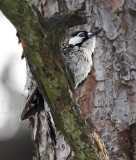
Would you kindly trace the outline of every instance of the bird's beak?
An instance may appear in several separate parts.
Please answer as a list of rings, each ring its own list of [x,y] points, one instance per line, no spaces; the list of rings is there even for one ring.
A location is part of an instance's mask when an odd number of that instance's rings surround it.
[[[97,31],[93,33],[88,33],[88,38],[92,38],[93,36],[97,36],[102,30],[102,28]]]

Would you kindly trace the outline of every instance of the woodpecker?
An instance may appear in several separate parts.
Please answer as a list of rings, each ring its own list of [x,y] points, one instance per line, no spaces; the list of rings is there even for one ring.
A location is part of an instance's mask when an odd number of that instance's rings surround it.
[[[88,74],[91,70],[93,64],[92,57],[92,53],[94,52],[96,41],[96,36],[100,33],[102,29],[99,29],[99,30],[93,33],[90,33],[86,31],[78,31],[72,34],[72,36],[68,43],[68,45],[62,46],[61,49],[64,55],[66,62],[74,75],[75,84],[75,88],[85,80],[88,75]]]
[[[91,70],[91,68],[93,64],[92,57],[92,53],[94,52],[96,41],[96,36],[100,33],[102,29],[99,29],[99,30],[93,33],[90,33],[86,31],[78,31],[72,34],[72,36],[69,41],[67,45],[63,46],[61,46],[61,49],[64,55],[66,61],[74,75],[75,83],[75,88],[85,80]],[[32,116],[36,113],[39,112],[44,109],[44,100],[41,94],[38,89],[38,87],[36,87],[36,88],[32,94],[29,98],[23,111],[21,116],[21,120],[23,120],[28,118]]]

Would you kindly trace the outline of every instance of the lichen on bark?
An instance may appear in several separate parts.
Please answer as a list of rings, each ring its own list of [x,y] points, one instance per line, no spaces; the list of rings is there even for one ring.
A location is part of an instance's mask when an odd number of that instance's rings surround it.
[[[26,58],[32,73],[34,77],[41,92],[48,104],[56,126],[63,134],[65,138],[72,148],[76,156],[80,160],[97,160],[99,156],[105,159],[109,159],[104,157],[102,151],[96,149],[93,144],[94,139],[93,136],[93,130],[85,123],[79,118],[77,113],[75,109],[75,102],[73,94],[74,90],[74,83],[70,72],[64,62],[63,57],[60,51],[60,45],[63,37],[67,29],[73,26],[83,24],[87,22],[84,14],[81,9],[68,13],[58,13],[50,18],[43,18],[38,10],[34,6],[23,0],[13,0],[15,1],[7,0],[0,0],[0,8],[5,15],[13,24],[16,28],[20,37],[24,50]],[[56,103],[60,105],[62,109],[60,111],[57,107]]]

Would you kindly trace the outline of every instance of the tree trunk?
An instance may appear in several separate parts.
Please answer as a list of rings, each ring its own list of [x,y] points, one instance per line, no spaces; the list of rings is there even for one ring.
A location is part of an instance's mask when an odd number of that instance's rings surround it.
[[[101,159],[107,160],[108,158],[105,147],[103,143],[91,123],[88,120],[87,122],[80,118],[76,110],[74,97],[73,94],[74,92],[75,94],[72,75],[69,69],[64,62],[64,59],[60,51],[60,46],[65,33],[67,29],[73,26],[84,24],[86,23],[85,7],[85,3],[82,4],[81,7],[73,12],[65,13],[58,13],[49,18],[44,19],[36,7],[24,0],[13,0],[15,1],[7,0],[0,0],[0,7],[4,14],[9,18],[16,28],[18,32],[17,35],[19,38],[19,40],[22,44],[24,51],[24,55],[26,59],[35,80],[30,87],[31,90],[35,85],[35,81],[38,88],[34,92],[36,96],[32,93],[31,97],[26,104],[25,109],[31,98],[35,100],[30,104],[30,108],[35,104],[42,105],[42,109],[44,109],[43,104],[44,102],[42,96],[46,99],[45,105],[45,109],[42,116],[38,115],[35,116],[32,123],[34,130],[34,140],[36,148],[35,157],[33,158],[40,159],[71,159],[76,158],[80,160]],[[65,147],[60,146],[61,141],[57,139],[57,130],[60,130],[63,134],[66,140],[70,146],[70,153],[66,156],[62,155],[62,148],[64,148],[63,152],[65,153]],[[29,109],[26,115],[31,111],[34,115],[35,112],[34,107]],[[74,152],[75,156],[73,156],[72,149]],[[53,119],[55,123],[54,127]],[[61,152],[58,151],[60,148]],[[47,107],[46,101],[48,103]],[[42,95],[41,97],[40,91]]]
[[[135,56],[136,48],[136,37],[135,33],[136,23],[136,2],[133,0],[128,1],[122,0],[114,0],[102,1],[86,0],[86,13],[88,17],[88,24],[77,26],[69,30],[68,35],[74,31],[81,30],[93,31],[98,28],[103,27],[103,33],[97,39],[97,49],[95,49],[94,55],[93,59],[94,67],[84,84],[76,90],[76,100],[79,105],[82,112],[82,118],[86,119],[90,118],[96,128],[105,144],[109,154],[111,160],[129,160],[136,159],[136,139],[134,134],[136,131],[136,99],[136,54]],[[39,9],[43,15],[49,17],[56,12],[68,12],[77,9],[81,4],[84,0],[71,1],[73,0],[50,0],[43,1],[31,0]]]
[[[75,94],[76,98],[76,102],[80,107],[82,113],[81,117],[89,124],[93,123],[96,128],[106,147],[110,158],[110,160],[132,160],[136,159],[136,139],[135,137],[136,127],[135,123],[136,119],[135,99],[136,95],[136,58],[135,54],[136,46],[136,37],[135,33],[136,23],[136,2],[133,0],[128,1],[120,0],[96,1],[90,0],[86,0],[85,5],[85,12],[87,16],[87,21],[88,23],[71,28],[67,34],[68,35],[74,31],[81,30],[93,31],[101,27],[103,28],[103,32],[97,39],[96,47],[93,58],[93,68],[91,72],[84,83],[77,89]],[[54,124],[51,114],[47,115],[47,112],[50,113],[50,109],[45,101],[45,111],[42,111],[34,117],[34,124],[33,137],[35,144],[35,154],[33,159],[59,160],[68,159],[66,160],[82,159],[86,158],[81,154],[77,155],[75,151],[69,142],[62,134],[62,133]],[[70,0],[57,0],[59,1],[51,0],[30,0],[41,12],[44,17],[51,17],[56,12],[69,12],[80,7],[83,1],[81,0],[74,1]],[[108,159],[103,143],[94,129],[92,136],[93,138],[93,143],[99,155],[91,158],[94,159]],[[56,145],[53,145],[49,136],[49,127],[47,121],[49,116],[55,129],[56,139]],[[70,114],[68,113],[65,119],[69,118]],[[80,149],[85,144],[80,144]]]

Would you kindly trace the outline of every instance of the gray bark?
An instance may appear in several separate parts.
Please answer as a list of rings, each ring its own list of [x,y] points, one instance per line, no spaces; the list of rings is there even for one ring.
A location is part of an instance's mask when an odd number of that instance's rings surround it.
[[[93,31],[98,28],[103,27],[103,33],[97,39],[97,45],[95,50],[93,59],[94,67],[84,84],[76,90],[76,99],[82,112],[82,119],[89,119],[93,122],[106,146],[111,160],[129,160],[136,159],[136,139],[134,134],[136,131],[136,92],[136,39],[136,1],[134,0],[127,1],[123,0],[116,0],[100,1],[86,0],[86,13],[88,17],[88,24],[71,28],[68,33],[78,30],[82,30]],[[77,9],[84,0],[78,0],[76,1],[68,0],[31,0],[39,9],[43,15],[49,17],[56,12],[66,12]],[[45,118],[41,112],[39,116],[39,120],[35,121],[34,135],[38,137],[35,130],[39,129],[40,138],[39,148],[39,152],[42,158],[40,159],[52,159],[50,153],[56,153],[51,148],[47,151],[45,144],[46,131],[45,133],[46,124],[43,123]],[[64,138],[59,131],[57,132],[58,138],[58,144],[56,148],[57,154],[61,155],[61,159],[67,159],[68,155],[71,154],[69,145],[65,142]],[[41,126],[38,128],[37,122]]]
[[[42,159],[49,158],[53,157],[53,159],[61,159],[55,151],[54,153],[45,151],[47,155],[41,154],[40,148],[44,143],[48,144],[43,147],[49,150],[52,146],[56,152],[56,146],[57,146],[54,132],[54,125],[52,121],[51,114],[52,114],[55,124],[60,130],[63,134],[70,146],[74,151],[74,153],[79,160],[102,159],[108,159],[104,144],[103,143],[92,125],[88,119],[87,123],[78,116],[75,109],[75,103],[73,95],[73,87],[72,77],[70,73],[65,67],[64,62],[62,55],[59,50],[62,37],[68,28],[74,26],[84,24],[86,23],[86,17],[84,12],[84,2],[81,8],[73,12],[60,14],[55,14],[53,17],[44,19],[36,8],[30,4],[23,0],[24,1],[13,0],[15,1],[5,0],[0,0],[0,8],[7,17],[14,25],[18,31],[17,35],[21,43],[24,50],[24,56],[25,56],[32,73],[41,92],[50,107],[51,115],[45,104],[45,108],[44,117],[37,114],[37,119],[31,117],[31,121],[34,129],[34,138],[36,149],[36,159]],[[37,100],[36,104],[43,105],[43,100],[41,96],[38,96],[39,93],[36,90]],[[20,119],[26,118],[30,114],[30,110],[34,113],[31,108],[24,117],[24,109]],[[29,82],[28,88],[32,89],[35,85],[35,81]],[[44,124],[47,123],[46,127],[46,131],[42,130]],[[65,158],[75,157],[70,154]],[[27,106],[30,101],[29,100],[25,107],[25,111]],[[30,75],[31,80],[31,74],[28,73],[28,77]],[[45,134],[44,138],[41,136]],[[40,99],[41,103],[38,102]],[[52,140],[50,141],[50,136]],[[50,142],[52,144],[50,147]]]

